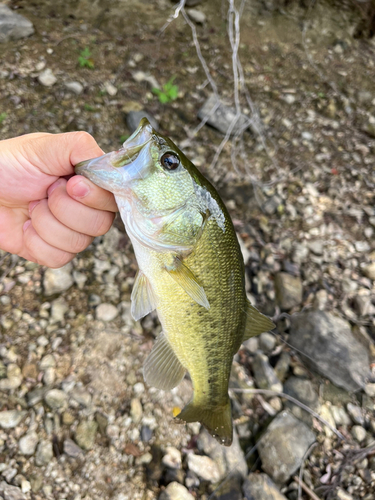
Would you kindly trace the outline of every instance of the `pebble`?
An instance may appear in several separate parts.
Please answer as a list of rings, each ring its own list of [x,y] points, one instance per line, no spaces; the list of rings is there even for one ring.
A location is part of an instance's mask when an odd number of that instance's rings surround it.
[[[347,409],[348,413],[353,421],[358,424],[362,426],[366,423],[364,418],[362,409],[358,406],[351,403],[347,403]]]
[[[245,481],[243,485],[243,493],[246,500],[288,500],[279,490],[272,480],[266,474],[250,473]]]
[[[296,377],[289,377],[284,384],[283,392],[293,397],[313,410],[317,410],[319,405],[318,399],[318,395],[314,389],[313,385],[309,380]],[[292,413],[298,418],[309,424],[312,423],[312,418],[310,414],[298,406],[287,400],[286,405],[292,409]]]
[[[44,397],[45,401],[49,407],[53,410],[58,410],[66,406],[67,402],[67,395],[64,391],[57,389],[51,389],[46,393]]]
[[[22,374],[24,378],[28,379],[36,379],[38,375],[38,371],[37,366],[35,363],[27,363],[23,366],[22,370]]]
[[[283,483],[287,481],[291,475],[297,471],[301,464],[304,456],[308,449],[315,440],[315,435],[304,423],[296,418],[287,411],[283,411],[275,417],[258,443],[258,449],[262,464],[263,470],[277,483]]]
[[[97,422],[93,421],[81,421],[76,430],[75,437],[76,442],[82,449],[87,450],[92,449],[95,443],[96,435],[98,427]]]
[[[356,439],[360,443],[365,440],[367,434],[365,429],[362,426],[358,425],[354,425],[351,430],[351,433],[355,440]]]
[[[291,357],[289,353],[286,351],[282,351],[282,352],[274,368],[276,375],[280,381],[283,381],[286,377],[289,371]]]
[[[98,305],[96,309],[96,318],[99,320],[108,322],[113,320],[117,317],[119,313],[117,308],[113,305],[108,303],[103,303],[99,305]]]
[[[151,428],[147,425],[143,425],[141,428],[141,440],[144,442],[149,442],[151,439],[153,435],[153,432]]]
[[[276,340],[275,336],[268,332],[262,332],[259,338],[259,345],[260,349],[267,353],[272,351],[275,348],[276,344]]]
[[[76,387],[78,388],[73,389],[70,395],[72,399],[79,403],[80,404],[85,407],[89,407],[91,405],[92,399],[91,394],[82,388]]]
[[[362,270],[363,270],[364,275],[370,279],[375,281],[375,262],[372,263],[366,266],[364,266]]]
[[[5,500],[26,500],[26,496],[23,493],[20,488],[8,484],[4,481],[0,481],[0,491],[4,499]],[[1,15],[1,8],[0,10],[0,17]],[[1,42],[1,37],[0,40]]]
[[[335,422],[336,426],[344,425],[347,426],[351,424],[352,423],[350,418],[345,409],[339,406],[333,405],[332,404],[330,409],[332,416]]]
[[[162,463],[167,467],[171,468],[172,469],[181,469],[182,463],[181,453],[177,448],[173,447],[168,447],[166,450],[166,454],[164,455],[162,459]]]
[[[39,363],[39,368],[42,370],[46,370],[47,368],[54,367],[56,366],[56,362],[55,357],[51,354],[47,354],[47,355],[43,357]]]
[[[142,405],[140,400],[138,398],[134,398],[131,400],[130,407],[130,414],[132,419],[135,424],[139,423],[142,417],[143,411]]]
[[[53,457],[53,451],[52,444],[50,441],[46,440],[41,440],[43,441],[40,441],[37,448],[36,457],[35,461],[36,465],[41,466],[48,465],[52,459]]]
[[[282,272],[276,274],[274,283],[275,285],[276,300],[278,304],[282,310],[288,310],[302,303],[302,292],[303,290],[301,278]]]
[[[51,305],[51,314],[50,321],[53,325],[53,323],[63,322],[64,320],[64,316],[69,309],[68,305],[66,301],[63,297],[59,297],[59,298],[53,301]]]
[[[68,290],[73,284],[73,279],[71,273],[73,264],[69,263],[64,266],[60,268],[56,269],[52,269],[48,268],[44,273],[43,282],[44,292],[46,296],[50,296]]]
[[[26,411],[10,410],[6,410],[4,411],[0,411],[0,427],[4,429],[10,429],[16,427],[26,415],[27,413]]]
[[[206,481],[214,483],[218,482],[220,479],[220,473],[216,464],[210,457],[197,455],[193,454],[189,454],[187,458],[187,462],[189,470],[193,472],[200,478]]]
[[[317,310],[292,316],[289,343],[300,351],[300,355],[306,366],[326,377],[336,385],[350,392],[363,388],[369,375],[369,355],[367,349],[353,336],[350,325],[344,320],[327,312]],[[335,363],[331,363],[334,358]]]
[[[258,352],[255,357],[252,364],[252,368],[254,373],[254,378],[257,386],[262,389],[267,389],[279,392],[283,391],[282,390],[282,384],[277,377],[275,371],[270,364],[267,356],[260,352]]]
[[[0,379],[0,391],[13,390],[19,387],[22,383],[23,378],[21,370],[16,363],[10,363],[7,367],[7,377],[3,379]]]
[[[206,20],[206,15],[202,12],[200,10],[194,9],[188,9],[187,12],[188,15],[195,23],[200,24],[204,24]]]
[[[77,458],[83,451],[74,441],[68,438],[64,440],[63,446],[63,450],[65,454],[73,458]]]
[[[365,386],[365,393],[370,397],[371,397],[375,398],[375,383],[367,383]]]
[[[52,367],[48,367],[45,371],[43,377],[43,383],[47,386],[52,386],[55,381],[56,377],[56,373],[55,368]]]
[[[236,115],[236,110],[221,103],[214,112],[212,112],[216,105],[216,98],[214,94],[211,94],[198,112],[198,118],[201,120],[207,120],[206,123],[218,130],[225,135],[227,132]],[[241,115],[232,131],[232,135],[236,134],[239,131],[246,125],[248,119],[245,115]]]
[[[35,451],[39,440],[37,433],[33,431],[30,431],[19,440],[19,450],[21,454],[26,455],[30,455],[34,454]]]
[[[72,81],[68,82],[65,82],[65,86],[69,91],[75,93],[73,94],[79,95],[83,92],[84,88],[82,84],[80,82],[76,81]]]
[[[106,92],[107,92],[109,96],[113,97],[117,94],[118,90],[111,82],[107,81],[103,85]]]
[[[57,81],[57,79],[50,68],[46,68],[38,77],[38,81],[44,86],[46,87],[50,87],[54,85]]]
[[[23,16],[17,13],[12,10],[7,6],[3,4],[0,4],[0,43],[6,42],[10,40],[15,40],[27,37],[34,33],[34,28],[32,22]]]
[[[73,277],[74,281],[77,285],[80,290],[83,290],[86,282],[88,278],[87,277],[84,273],[74,270],[73,273]]]
[[[170,483],[169,483],[165,490],[159,495],[159,500],[195,500],[195,497],[188,491],[186,487],[179,483],[175,481]]]
[[[344,491],[343,489],[339,488],[338,488],[336,492],[336,494],[337,500],[353,500],[353,497],[349,493]]]

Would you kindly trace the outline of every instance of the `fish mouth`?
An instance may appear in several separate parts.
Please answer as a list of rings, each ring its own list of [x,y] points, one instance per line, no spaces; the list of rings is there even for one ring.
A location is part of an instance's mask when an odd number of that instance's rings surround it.
[[[83,161],[75,165],[75,173],[86,177],[99,186],[116,194],[120,191],[122,191],[133,181],[137,179],[144,178],[152,161],[150,151],[151,140],[153,139],[155,132],[147,119],[143,117],[138,127],[134,132],[124,143],[121,149],[103,155],[99,157]]]

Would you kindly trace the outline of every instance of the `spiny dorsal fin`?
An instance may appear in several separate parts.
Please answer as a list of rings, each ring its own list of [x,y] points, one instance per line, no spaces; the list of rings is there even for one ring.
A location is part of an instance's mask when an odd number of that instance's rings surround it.
[[[173,266],[166,266],[166,270],[169,274],[185,291],[189,296],[199,304],[209,310],[210,306],[203,287],[200,285],[192,272],[188,267],[184,265],[180,259],[176,257],[173,262]]]
[[[243,341],[247,340],[252,337],[275,328],[275,324],[266,316],[261,313],[253,306],[252,306],[248,300],[247,304],[246,311],[247,320],[246,321],[245,332],[243,337]]]
[[[144,379],[148,385],[167,391],[177,386],[183,378],[186,370],[179,361],[170,344],[167,338],[162,331],[157,338],[155,344],[144,365],[143,370]]]
[[[131,312],[132,316],[136,321],[142,318],[152,311],[156,308],[156,298],[152,289],[151,285],[145,275],[139,270],[136,277],[131,296]]]

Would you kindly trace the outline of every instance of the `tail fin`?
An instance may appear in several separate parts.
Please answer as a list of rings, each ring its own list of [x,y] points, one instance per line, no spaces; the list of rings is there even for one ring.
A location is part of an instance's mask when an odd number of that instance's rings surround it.
[[[175,418],[188,422],[200,422],[219,443],[226,446],[232,445],[233,431],[230,399],[228,397],[228,401],[226,405],[212,408],[208,408],[194,404],[194,400],[184,407],[183,410]]]

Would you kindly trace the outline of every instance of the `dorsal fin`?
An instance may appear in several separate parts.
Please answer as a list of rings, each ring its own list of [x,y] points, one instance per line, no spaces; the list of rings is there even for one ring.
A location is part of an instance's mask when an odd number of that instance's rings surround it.
[[[199,304],[209,310],[210,306],[203,287],[200,285],[191,270],[177,257],[175,257],[172,266],[166,266],[165,269],[169,274],[185,291],[189,296]]]
[[[275,328],[275,324],[266,316],[261,313],[247,300],[246,313],[247,318],[246,321],[245,332],[243,337],[243,341],[247,340],[252,337]]]

